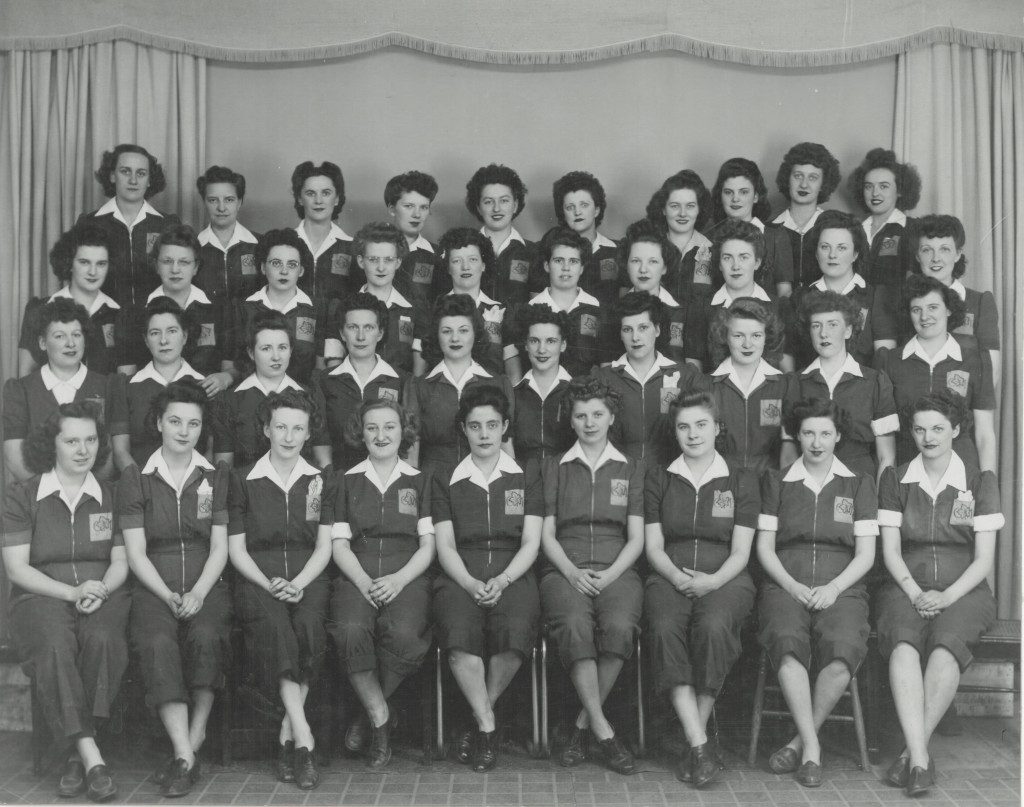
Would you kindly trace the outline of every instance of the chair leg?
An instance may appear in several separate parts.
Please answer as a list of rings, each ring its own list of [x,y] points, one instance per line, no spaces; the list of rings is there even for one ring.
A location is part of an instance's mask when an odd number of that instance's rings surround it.
[[[436,650],[435,661],[435,684],[436,724],[436,747],[439,754],[444,745],[443,706],[442,667],[442,661],[443,657],[442,650],[439,646]]]
[[[748,765],[754,765],[756,761],[759,737],[761,728],[764,693],[766,683],[768,662],[767,653],[762,649],[758,667],[758,677],[755,689],[754,699],[751,722],[751,732],[748,756]]]
[[[876,762],[880,759],[880,731],[881,727],[879,710],[880,706],[880,694],[879,690],[881,673],[878,662],[881,660],[878,654],[877,647],[872,647],[870,643],[864,666],[866,678],[866,730],[869,760]]]
[[[32,718],[32,756],[33,774],[37,777],[41,777],[44,772],[44,764],[45,754],[49,742],[48,733],[38,696],[35,679],[33,676],[30,680],[30,694]]]
[[[531,679],[532,734],[532,745],[530,751],[532,756],[539,756],[541,752],[540,738],[539,709],[539,688],[537,664],[538,662],[538,653],[536,644],[531,653],[530,663]]]
[[[865,726],[860,699],[857,676],[853,675],[848,686],[851,699],[851,708],[860,757],[861,768],[866,772],[871,771],[867,744]]]
[[[636,662],[636,688],[637,710],[638,742],[637,755],[643,758],[646,754],[646,742],[645,723],[644,700],[644,686],[642,668],[641,645],[640,635],[638,632],[636,640],[635,652]]]
[[[549,740],[549,713],[548,690],[547,659],[547,644],[546,637],[542,636],[540,640],[540,657],[539,661],[540,673],[540,715],[541,749],[544,756],[550,756],[551,752]]]
[[[433,682],[427,670],[421,669],[419,673],[420,679],[420,689],[419,693],[420,701],[422,730],[421,735],[421,743],[422,761],[429,764],[434,758],[434,748],[433,744],[434,736],[432,695]]]

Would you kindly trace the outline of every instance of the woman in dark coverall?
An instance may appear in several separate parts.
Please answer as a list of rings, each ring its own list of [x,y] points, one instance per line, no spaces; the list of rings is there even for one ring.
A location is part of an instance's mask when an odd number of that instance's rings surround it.
[[[786,407],[786,427],[797,436],[803,455],[785,469],[764,471],[761,481],[762,508],[758,523],[757,554],[767,576],[758,597],[759,641],[769,654],[798,734],[769,757],[769,768],[776,773],[796,772],[796,780],[805,787],[821,786],[821,749],[817,733],[866,655],[869,630],[867,592],[862,580],[873,564],[876,538],[878,533],[876,489],[872,475],[850,471],[833,453],[847,426],[844,412],[828,399],[811,399]],[[812,688],[809,673],[813,660],[817,675]]]
[[[252,671],[258,688],[269,698],[279,697],[285,711],[279,735],[278,780],[295,783],[302,789],[313,789],[320,781],[314,757],[314,738],[303,708],[312,682],[318,677],[326,654],[327,638],[325,624],[331,585],[324,571],[331,558],[330,539],[334,496],[326,488],[324,474],[300,456],[312,428],[318,427],[320,415],[309,393],[288,390],[269,395],[258,412],[271,448],[256,464],[233,471],[229,496],[228,554],[240,577],[235,586],[235,608],[244,633],[247,669]]]
[[[966,427],[964,405],[958,397],[946,392],[920,397],[910,409],[911,430],[919,453],[911,462],[884,471],[880,485],[878,518],[882,534],[883,558],[892,578],[877,598],[879,650],[889,658],[890,684],[907,747],[887,770],[887,782],[906,789],[908,796],[923,793],[935,783],[935,767],[927,746],[936,726],[954,699],[961,673],[972,663],[971,647],[995,620],[997,607],[986,579],[993,569],[997,531],[1004,526],[996,475],[960,458],[952,446],[959,432]]]
[[[46,421],[31,432],[23,445],[26,463],[36,475],[23,482],[12,482],[5,495],[3,560],[12,589],[9,612],[12,636],[25,670],[35,683],[37,698],[53,738],[72,746],[57,794],[70,799],[85,794],[95,802],[113,798],[118,791],[95,741],[96,721],[107,718],[127,664],[127,623],[130,600],[123,586],[128,572],[124,548],[114,514],[113,485],[99,482],[90,471],[110,449],[97,407],[88,402],[63,404]]]
[[[756,588],[746,570],[761,504],[755,473],[730,468],[714,446],[720,427],[714,398],[707,392],[690,392],[670,403],[665,440],[675,439],[682,453],[670,464],[648,470],[645,486],[645,550],[652,569],[646,581],[645,610],[655,687],[659,695],[667,695],[684,730],[691,751],[676,764],[676,777],[697,787],[708,785],[723,770],[718,752],[707,736],[706,725],[723,684],[740,651],[740,630],[753,605]]]
[[[540,613],[539,595],[532,567],[538,553],[543,516],[543,502],[539,474],[527,476],[515,460],[500,448],[510,426],[509,401],[497,386],[477,386],[461,399],[457,420],[469,444],[470,455],[461,461],[447,481],[436,476],[433,481],[433,510],[440,562],[444,571],[435,584],[434,613],[439,643],[448,653],[450,667],[476,719],[476,732],[461,731],[456,746],[456,756],[479,772],[492,769],[496,762],[497,745],[494,706],[535,644]]]
[[[416,439],[415,425],[399,403],[388,398],[366,399],[351,418],[349,440],[363,443],[369,456],[338,477],[332,533],[333,558],[343,574],[334,580],[331,601],[331,631],[344,667],[363,708],[347,730],[345,744],[350,751],[362,751],[370,734],[365,763],[372,769],[384,768],[391,756],[389,729],[391,713],[387,699],[402,681],[418,668],[430,645],[430,581],[426,574],[434,556],[434,530],[430,515],[429,479],[401,459]]]
[[[169,384],[154,397],[149,414],[162,438],[162,445],[142,468],[135,464],[125,469],[118,486],[118,511],[130,567],[139,584],[133,589],[130,631],[133,649],[138,656],[149,703],[156,708],[173,747],[173,756],[154,775],[163,796],[182,796],[190,792],[199,772],[198,753],[204,741],[215,689],[223,687],[229,648],[232,610],[229,585],[221,577],[227,561],[227,499],[229,470],[225,464],[216,469],[196,449],[206,420],[207,396],[201,384],[190,379]]]

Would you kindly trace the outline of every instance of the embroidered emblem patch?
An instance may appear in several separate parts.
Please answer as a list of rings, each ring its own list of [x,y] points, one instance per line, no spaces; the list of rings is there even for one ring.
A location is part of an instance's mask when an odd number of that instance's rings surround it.
[[[975,502],[973,498],[973,494],[969,491],[964,491],[959,493],[952,506],[950,520],[950,526],[973,526]]]
[[[412,277],[413,282],[423,284],[428,284],[432,282],[434,269],[434,265],[430,263],[416,263],[413,268]]]
[[[393,401],[397,401],[398,397],[398,392],[397,390],[385,387],[380,387],[378,390],[378,398]]]
[[[525,498],[523,489],[510,489],[505,492],[505,515],[524,515]]]
[[[351,262],[351,256],[347,254],[334,254],[331,259],[331,273],[335,275],[348,276]]]
[[[733,494],[731,490],[719,491],[715,490],[712,507],[712,517],[717,518],[732,518],[734,515],[735,504]]]
[[[104,343],[107,348],[111,348],[115,346],[115,329],[113,323],[107,323],[102,326],[102,332],[104,340]]]
[[[712,283],[711,271],[711,249],[707,246],[702,246],[697,251],[695,258],[693,283],[708,285]]]
[[[295,335],[297,340],[308,342],[313,342],[315,334],[315,319],[311,317],[301,317],[296,317],[295,323]]]
[[[623,507],[627,506],[627,502],[629,487],[629,483],[628,479],[612,479],[610,485],[610,505]]]
[[[618,267],[615,258],[606,258],[599,261],[599,274],[602,281],[612,281],[618,278]]]
[[[414,328],[412,318],[404,315],[399,315],[398,329],[399,341],[407,344],[411,344],[414,338]]]
[[[852,524],[854,520],[854,503],[852,498],[848,497],[836,496],[834,503],[834,522],[841,523]]]
[[[765,399],[760,402],[760,426],[777,426],[781,425],[781,399]]]
[[[674,347],[682,347],[684,343],[684,323],[678,322],[671,322],[669,326],[670,330],[670,345]]]
[[[582,314],[580,320],[580,332],[581,336],[592,337],[597,337],[598,333],[598,319],[595,315],[589,314]]]
[[[509,279],[514,282],[527,282],[529,274],[529,262],[517,259],[510,262]]]
[[[212,515],[212,487],[208,480],[204,479],[197,488],[197,519],[209,519]]]
[[[319,520],[321,514],[322,502],[323,480],[321,476],[317,475],[310,482],[306,494],[306,511],[305,516],[307,521],[314,520]]]
[[[898,254],[900,240],[900,236],[896,235],[884,237],[879,248],[879,256],[894,256]]]
[[[966,397],[969,389],[970,372],[962,370],[953,370],[947,372],[946,379],[946,385],[948,390],[963,397]]]
[[[256,275],[256,267],[255,256],[252,254],[245,254],[240,257],[240,266],[242,275]]]
[[[202,323],[200,326],[200,331],[197,343],[198,346],[212,346],[216,345],[215,323]]]
[[[112,526],[113,522],[112,513],[98,513],[89,515],[90,542],[97,542],[108,541],[112,539]]]
[[[400,489],[398,492],[398,505],[399,513],[403,515],[418,516],[418,499],[416,490],[412,488],[407,489]]]

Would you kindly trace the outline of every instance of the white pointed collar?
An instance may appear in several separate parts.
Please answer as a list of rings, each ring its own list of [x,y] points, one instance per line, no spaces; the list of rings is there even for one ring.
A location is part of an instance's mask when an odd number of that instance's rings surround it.
[[[819,486],[816,480],[811,477],[803,461],[803,456],[799,456],[793,463],[783,477],[783,481],[788,482],[800,481],[813,492],[820,493],[836,476],[851,478],[855,476],[838,458],[834,456],[828,473]]]
[[[337,367],[330,371],[329,375],[334,376],[340,376],[346,374],[350,375],[359,387],[362,389],[378,377],[388,377],[399,378],[399,374],[384,359],[377,355],[376,357],[377,361],[368,378],[363,382],[356,372],[348,355]]]
[[[667,289],[663,286],[659,286],[657,297],[663,304],[677,309],[680,305]],[[635,287],[631,287],[629,293],[638,293],[639,291]]]
[[[793,218],[788,208],[784,210],[777,216],[773,219],[773,223],[780,224],[790,230],[803,234],[809,231],[814,225],[819,217],[825,210],[819,206],[804,226],[800,227]]]
[[[52,392],[56,387],[63,386],[70,387],[75,393],[79,390],[84,382],[88,371],[87,365],[82,364],[73,376],[66,380],[58,378],[47,363],[40,366],[40,373],[41,379],[46,389]]]
[[[840,294],[844,296],[849,294],[855,288],[866,288],[866,282],[860,274],[855,272],[852,278],[842,290]],[[826,292],[829,290],[823,276],[809,285],[819,291]]]
[[[442,359],[427,375],[428,379],[441,375],[454,387],[460,392],[473,377],[492,378],[492,375],[474,360],[464,374],[459,382],[454,379],[446,363]]]
[[[88,472],[81,488],[73,499],[69,499],[54,469],[41,474],[36,496],[36,501],[41,501],[56,492],[73,514],[84,495],[89,495],[98,503],[102,503],[103,499],[102,489],[98,481],[92,472]]]
[[[267,389],[260,380],[256,373],[252,374],[239,383],[233,390],[236,393],[245,391],[251,389],[258,389],[267,397],[272,391]],[[302,391],[302,386],[286,374],[283,377],[276,391],[280,392],[287,389]]]
[[[715,450],[713,461],[699,479],[694,477],[692,471],[686,461],[685,456],[681,455],[668,466],[665,470],[686,480],[697,490],[704,485],[716,479],[728,477],[730,471],[725,459]]]
[[[834,377],[840,377],[844,372],[857,377],[863,378],[863,373],[860,364],[849,354],[847,354],[844,363]],[[821,362],[820,357],[812,361],[802,373],[802,375],[809,375],[818,370],[824,379],[824,374],[821,368]]]
[[[480,289],[475,302],[478,307],[482,306],[486,306],[490,307],[495,306],[501,306],[498,302],[489,297],[482,289]],[[447,293],[447,296],[451,296],[457,294],[466,294],[463,292],[459,292],[452,290]]]
[[[935,366],[941,361],[949,357],[957,361],[962,361],[962,352],[959,344],[952,334],[947,334],[947,340],[941,349],[933,356],[929,357],[924,348],[919,341],[917,336],[912,337],[903,348],[902,359],[908,359],[911,355],[916,355],[931,366]]]
[[[617,248],[616,244],[613,240],[598,232],[597,231],[595,238],[592,243],[592,254],[596,252],[603,247]]]
[[[867,237],[870,245],[872,238],[872,234],[876,235],[886,226],[891,223],[906,228],[907,218],[905,213],[897,208],[894,208],[880,227],[879,227],[872,232],[872,218],[870,215],[862,221],[862,227]]]
[[[154,363],[151,361],[141,370],[135,373],[128,383],[138,383],[148,380],[154,381],[162,386],[166,386],[170,383],[180,380],[185,377],[191,377],[197,380],[202,381],[205,377],[192,368],[186,361],[182,360],[181,366],[172,379],[168,380],[156,370]]]
[[[772,366],[762,358],[759,363],[752,378],[748,390],[744,393],[741,381],[730,357],[725,359],[713,372],[712,376],[727,376],[737,389],[746,397],[761,386],[768,377],[782,374],[780,370]]]
[[[381,480],[372,463],[368,458],[346,471],[346,475],[362,475],[375,486],[382,495],[402,476],[415,476],[419,474],[417,470],[401,459],[398,460],[387,480]]]
[[[563,381],[568,382],[572,382],[572,375],[560,364],[558,370],[555,382],[550,387],[547,392],[542,392],[537,382],[532,368],[525,373],[517,386],[527,385],[540,397],[542,401],[546,399],[547,395],[556,388],[559,382]]]
[[[232,235],[227,246],[223,246],[221,242],[214,233],[210,224],[197,235],[198,242],[203,246],[212,245],[221,251],[225,253],[232,247],[240,243],[245,243],[256,244],[258,240],[252,232],[236,221]]]
[[[298,223],[295,229],[300,238],[306,245],[315,260],[335,243],[339,241],[349,242],[353,240],[345,231],[332,221],[329,232],[320,245],[318,249],[314,250],[305,229],[305,218]]]
[[[613,445],[610,441],[606,444],[605,448],[594,466],[591,466],[585,455],[578,440],[569,450],[565,452],[560,461],[560,464],[565,464],[577,460],[581,462],[595,472],[608,462],[614,461],[623,463],[627,461],[626,457],[617,449]]]
[[[176,482],[163,455],[162,450],[158,448],[149,458],[141,471],[142,474],[150,475],[154,474],[158,475],[180,496],[183,489],[188,483],[194,472],[200,469],[209,471],[214,470],[214,466],[201,454],[193,449],[189,465],[182,479],[180,488]]]
[[[490,483],[499,478],[503,474],[513,474],[522,473],[522,470],[512,457],[503,450],[499,450],[498,462],[489,478],[485,478],[482,471],[473,460],[472,455],[468,455],[457,465],[452,474],[449,484],[453,485],[467,479],[483,489],[488,491]]]
[[[282,482],[271,462],[269,450],[254,465],[245,478],[250,481],[262,478],[267,478],[280,488],[287,493],[296,482],[303,476],[317,475],[321,472],[306,460],[300,456],[286,481]]]
[[[137,216],[130,226],[128,224],[116,203],[116,197],[112,197],[94,213],[95,216],[108,215],[112,214],[114,218],[124,224],[131,229],[148,216],[154,216],[158,218],[164,218],[161,214],[145,200]]]
[[[284,314],[288,313],[300,304],[312,306],[312,300],[304,291],[297,287],[295,289],[295,295],[280,309],[274,307],[270,301],[267,292],[267,286],[265,286],[245,299],[247,302],[260,302],[266,307]]]
[[[948,486],[952,486],[961,492],[967,490],[966,466],[957,453],[952,451],[948,465],[937,485],[933,488],[927,473],[924,467],[923,458],[920,454],[908,463],[907,469],[900,481],[904,484],[916,484],[934,500]]]
[[[207,295],[198,287],[190,283],[189,293],[182,310],[188,309],[194,303],[209,305],[211,302]],[[148,297],[146,301],[147,304],[160,297],[166,296],[171,299],[164,291],[161,285],[155,289]]]
[[[967,289],[959,279],[954,279],[950,284],[949,288],[953,289],[961,300],[966,300],[967,293]]]
[[[384,302],[386,307],[390,309],[394,305],[405,308],[412,308],[412,305],[393,285],[388,297]],[[364,284],[359,291],[362,293],[373,293],[369,291],[369,284]]]
[[[413,252],[417,250],[422,250],[434,254],[435,252],[434,248],[430,241],[421,234],[417,236],[415,241],[408,245],[408,251]]]
[[[517,241],[525,246],[525,240],[513,225],[508,236],[494,251],[496,256],[500,256],[513,241]],[[486,227],[481,227],[480,232],[489,238],[489,234]]]
[[[96,314],[104,305],[114,310],[118,310],[122,307],[115,300],[100,290],[93,301],[88,308],[88,313],[90,317]],[[48,298],[48,302],[58,299],[74,299],[69,286],[64,286]]]
[[[599,307],[600,305],[599,300],[581,288],[577,288],[577,294],[572,303],[566,308],[559,308],[551,296],[550,291],[550,287],[547,287],[537,294],[529,301],[531,305],[546,305],[556,312],[570,313],[578,307],[583,304]]]
[[[667,367],[678,366],[676,362],[660,353],[660,351],[656,351],[654,361],[646,377],[642,379],[640,378],[633,367],[628,360],[628,354],[624,353],[619,358],[612,361],[611,366],[617,369],[621,369],[630,375],[642,385],[652,378],[657,372]]]
[[[730,294],[728,287],[723,284],[715,293],[711,299],[710,306],[721,306],[727,308],[731,307],[734,300],[740,298],[733,298]],[[772,302],[771,298],[768,294],[759,284],[755,283],[753,291],[750,294],[741,296],[749,297],[766,302]]]

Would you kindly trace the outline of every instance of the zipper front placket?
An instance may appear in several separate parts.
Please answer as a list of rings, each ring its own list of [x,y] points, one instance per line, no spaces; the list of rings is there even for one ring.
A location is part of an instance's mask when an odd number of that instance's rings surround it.
[[[75,561],[76,555],[76,544],[74,524],[75,513],[69,509],[69,524],[70,532],[71,554],[71,566],[76,586],[79,585],[79,578],[77,570],[77,566]]]
[[[696,571],[697,565],[698,546],[699,540],[696,529],[699,504],[700,487],[695,488],[692,529],[694,544],[693,559],[691,568]]]
[[[287,549],[290,530],[290,491],[286,490],[284,492],[286,521],[285,522],[284,539],[282,547],[282,551],[284,559],[284,578],[290,580],[288,564],[288,553]]]
[[[185,548],[182,534],[181,519],[181,500],[183,491],[175,490],[176,503],[177,525],[181,557],[181,592],[184,593],[185,589]]]
[[[814,492],[814,509],[813,513],[811,541],[812,547],[812,564],[811,585],[813,588],[816,583],[816,535],[817,523],[819,491]]]
[[[595,547],[595,538],[593,525],[595,509],[596,485],[596,471],[588,466],[591,476],[591,500],[589,526],[590,532],[590,560],[594,563]]]
[[[487,540],[487,551],[488,549],[487,562],[488,570],[490,570],[492,559],[492,545],[491,508],[491,493],[490,493],[489,484],[485,494],[486,498],[487,526],[488,531]]]
[[[382,566],[383,544],[383,540],[382,536],[378,536],[378,577],[382,576]],[[385,494],[381,494],[380,515],[378,523],[381,524],[381,532],[383,536],[384,531],[383,527],[384,521]]]

